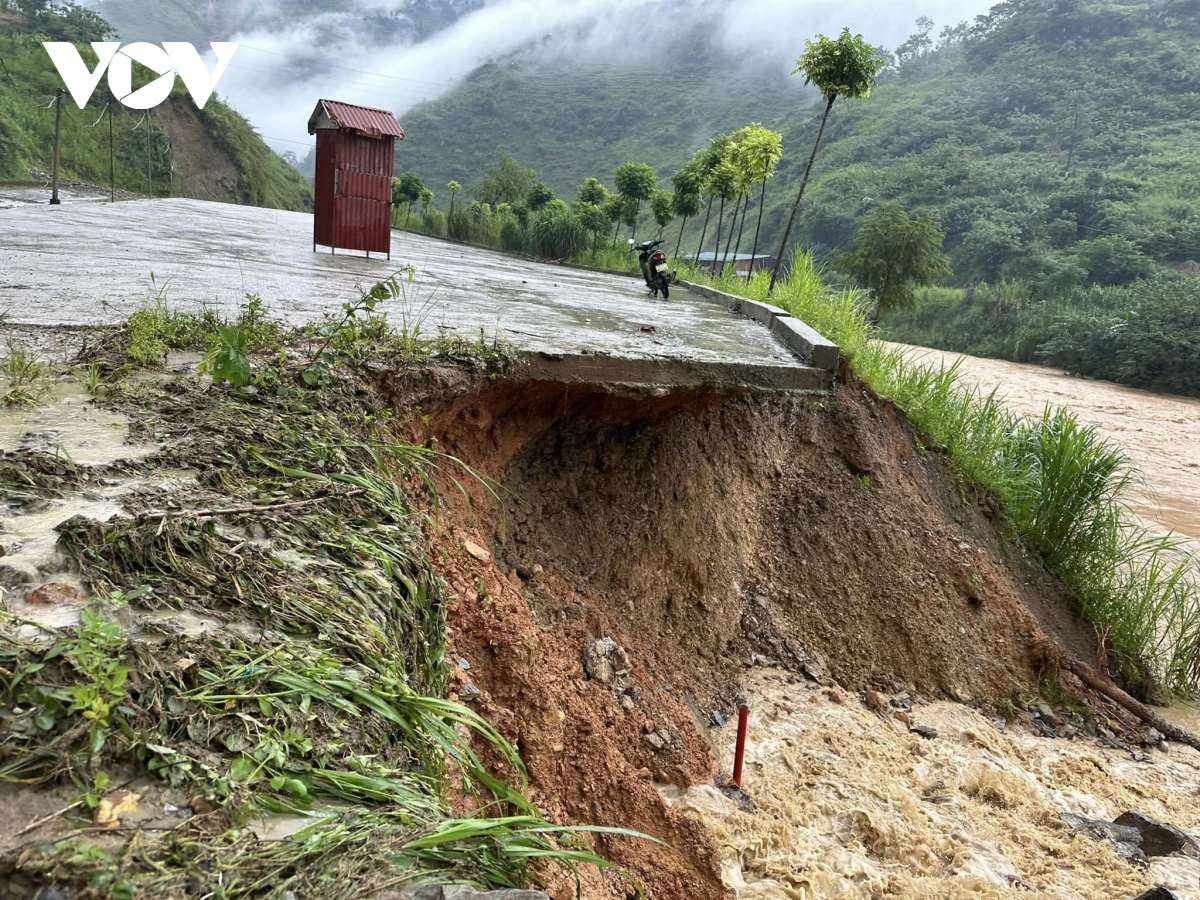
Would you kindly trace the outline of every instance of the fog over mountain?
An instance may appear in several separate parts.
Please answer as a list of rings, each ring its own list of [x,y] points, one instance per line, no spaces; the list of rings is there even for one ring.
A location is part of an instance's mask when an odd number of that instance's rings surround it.
[[[899,3],[882,0],[635,0],[355,0],[332,12],[303,0],[276,0],[270,3],[242,3],[242,27],[231,37],[243,44],[220,86],[221,94],[248,117],[278,151],[292,150],[303,156],[311,141],[306,132],[306,120],[318,97],[329,97],[392,109],[402,116],[412,105],[441,96],[484,61],[525,48],[549,61],[555,57],[606,65],[689,52],[674,36],[685,25],[708,22],[725,47],[751,64],[790,71],[807,38],[819,32],[833,34],[847,26],[875,44],[894,48],[913,32],[916,18],[928,15],[939,27],[972,18],[990,8],[991,0],[908,0]]]

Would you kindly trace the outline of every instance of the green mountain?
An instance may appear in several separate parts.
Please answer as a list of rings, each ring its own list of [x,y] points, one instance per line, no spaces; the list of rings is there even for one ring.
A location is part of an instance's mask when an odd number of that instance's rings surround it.
[[[455,22],[459,17],[484,5],[484,0],[411,0],[382,5],[376,0],[261,0],[251,3],[240,0],[100,0],[95,9],[110,22],[124,41],[188,41],[198,44],[229,39],[246,32],[276,33],[307,24],[320,17],[322,41],[325,49],[344,38],[389,47],[420,41]]]
[[[809,93],[779,65],[752,65],[724,50],[708,28],[702,26],[683,34],[656,53],[639,54],[628,61],[589,56],[577,60],[558,55],[552,49],[516,53],[480,66],[450,94],[414,109],[401,117],[407,138],[397,147],[397,169],[414,171],[437,192],[452,178],[467,186],[478,180],[480,171],[504,153],[533,168],[556,193],[572,198],[585,177],[594,176],[611,185],[613,172],[624,160],[635,159],[650,163],[664,179],[715,134],[756,120],[779,130],[806,108]]]
[[[799,242],[819,250],[845,247],[872,204],[893,199],[943,222],[958,278],[968,282],[1034,275],[1125,248],[1091,243],[1110,236],[1128,239],[1151,262],[1180,263],[1200,252],[1200,0],[1009,0],[972,25],[948,29],[936,50],[911,40],[904,56],[886,71],[869,99],[837,105],[800,219]],[[609,182],[616,165],[630,158],[648,162],[665,178],[713,134],[756,120],[785,132],[785,157],[770,188],[765,228],[778,239],[816,132],[820,109],[798,78],[785,78],[780,59],[758,65],[721,50],[702,24],[671,50],[629,66],[530,50],[480,67],[454,91],[403,116],[408,137],[398,149],[398,164],[437,188],[452,178],[468,186],[503,152],[534,168],[557,193],[570,198],[586,175]],[[1122,263],[1133,272],[1146,264],[1137,257]],[[1110,276],[1096,265],[1097,281]]]
[[[215,97],[198,111],[180,83],[169,100],[146,115],[123,108],[110,94],[104,79],[87,106],[81,111],[67,94],[62,103],[61,169],[64,178],[108,186],[111,171],[117,188],[162,196],[181,196],[298,210],[311,208],[311,192],[307,181],[270,149],[242,116]],[[52,169],[55,116],[51,101],[63,82],[41,44],[47,35],[30,33],[30,24],[0,3],[0,181],[30,181],[32,169],[47,173]],[[53,31],[65,25],[54,17],[38,26]],[[89,46],[81,49],[90,67],[96,62]],[[103,35],[68,33],[73,37],[98,38]],[[49,34],[56,39],[68,34]]]

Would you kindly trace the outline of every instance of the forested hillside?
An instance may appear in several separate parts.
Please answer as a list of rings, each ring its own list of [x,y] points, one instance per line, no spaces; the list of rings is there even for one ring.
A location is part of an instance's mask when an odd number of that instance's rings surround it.
[[[88,105],[82,111],[67,96],[63,101],[61,161],[63,177],[107,186],[111,162],[116,188],[162,196],[185,196],[297,210],[311,208],[311,191],[306,180],[267,146],[244,118],[214,96],[202,111],[196,108],[179,81],[170,100],[146,115],[127,110],[113,99],[103,78]],[[65,15],[51,14],[32,20],[0,1],[0,181],[29,181],[32,169],[48,172],[52,167],[55,114],[51,104],[63,81],[40,43],[47,37],[80,41],[101,39],[109,26],[103,20],[79,14],[79,7],[65,7]],[[96,59],[89,46],[80,49],[92,68]]]
[[[673,42],[652,52],[613,60],[597,56],[580,59],[558,54],[552,47],[514,54],[479,67],[459,88],[437,101],[419,106],[402,117],[407,139],[397,149],[398,169],[415,171],[436,190],[453,178],[468,186],[503,153],[537,169],[539,176],[557,193],[572,198],[585,177],[594,176],[609,182],[617,165],[632,158],[650,163],[664,179],[712,136],[755,120],[779,129],[795,117],[811,94],[781,66],[749,62],[723,51],[705,24],[677,34]]]

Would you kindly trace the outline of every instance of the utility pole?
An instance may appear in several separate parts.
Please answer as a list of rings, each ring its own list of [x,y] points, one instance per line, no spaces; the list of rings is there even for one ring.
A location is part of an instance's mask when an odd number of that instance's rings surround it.
[[[115,179],[114,156],[113,117],[111,109],[108,110],[109,120],[110,158],[110,203],[115,201]]]
[[[54,144],[52,196],[49,205],[60,205],[59,190],[60,146],[63,89],[57,89],[55,93],[56,107],[56,120]]]
[[[152,197],[152,182],[151,169],[150,146],[150,125],[149,112],[148,110],[145,117],[146,133],[146,151],[147,173],[147,195]]]

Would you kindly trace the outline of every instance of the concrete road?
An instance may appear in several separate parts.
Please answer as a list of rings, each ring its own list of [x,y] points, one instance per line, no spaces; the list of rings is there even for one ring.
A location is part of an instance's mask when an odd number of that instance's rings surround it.
[[[543,264],[394,231],[392,262],[347,253],[313,252],[311,215],[181,199],[0,209],[0,308],[14,324],[106,324],[121,321],[151,294],[151,281],[165,287],[170,304],[183,308],[207,303],[231,315],[248,292],[261,295],[272,315],[296,324],[312,321],[357,295],[355,285],[369,286],[409,262],[419,271],[405,301],[386,311],[393,320],[419,324],[423,335],[434,336],[443,328],[470,337],[500,335],[522,350],[563,355],[596,354],[642,361],[681,361],[770,369],[805,368],[766,328],[686,291],[676,290],[668,303],[647,298],[640,280]]]

